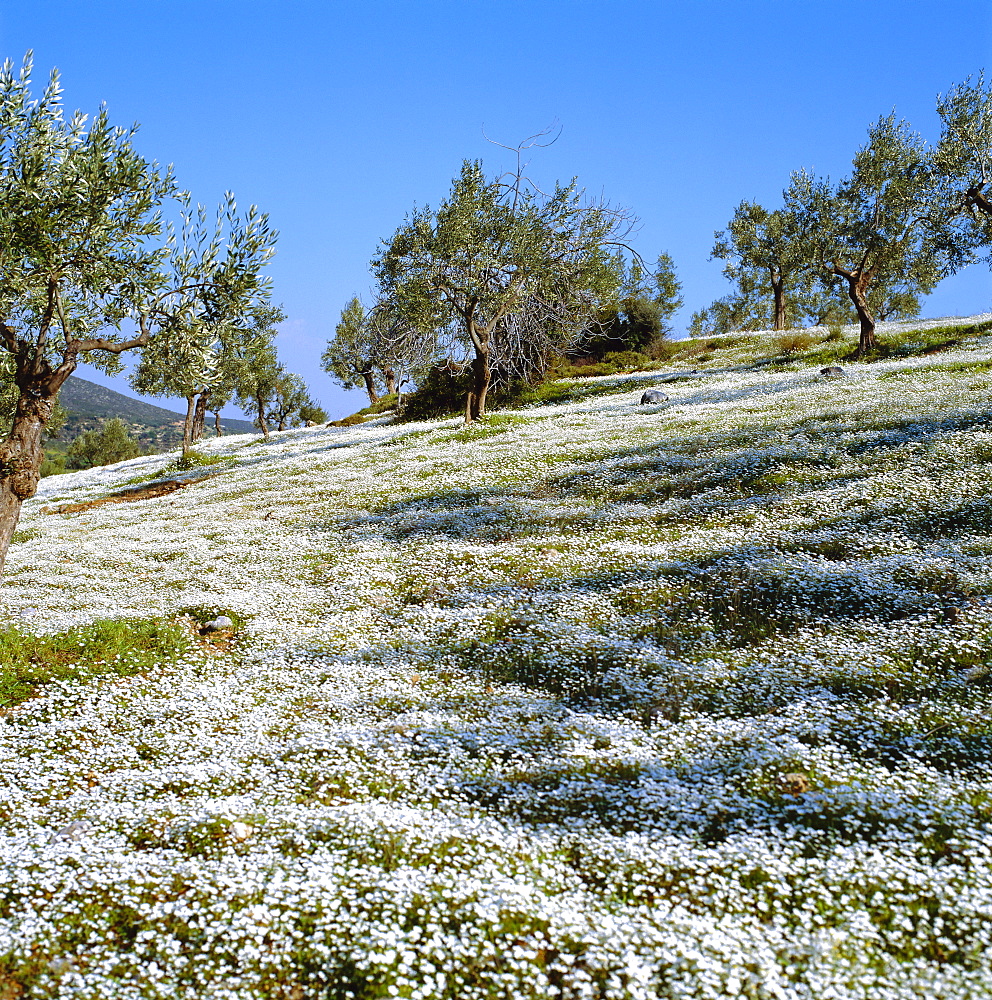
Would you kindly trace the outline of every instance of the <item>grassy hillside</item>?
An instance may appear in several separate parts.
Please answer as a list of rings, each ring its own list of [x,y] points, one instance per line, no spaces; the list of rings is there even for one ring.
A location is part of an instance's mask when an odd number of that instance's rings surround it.
[[[714,998],[977,998],[992,994],[992,568],[992,338],[987,317],[880,328],[890,354],[827,379],[818,370],[852,348],[824,330],[790,346],[771,333],[692,343],[662,371],[562,384],[559,402],[500,414],[469,429],[456,420],[311,429],[206,441],[203,450],[224,460],[164,496],[136,501],[110,495],[164,467],[163,456],[46,480],[26,507],[1,589],[8,641],[39,648],[0,722],[0,856],[0,996],[86,998]],[[89,673],[54,663],[99,619],[127,619],[139,653],[103,643]],[[644,388],[664,385],[669,404],[639,406]]]

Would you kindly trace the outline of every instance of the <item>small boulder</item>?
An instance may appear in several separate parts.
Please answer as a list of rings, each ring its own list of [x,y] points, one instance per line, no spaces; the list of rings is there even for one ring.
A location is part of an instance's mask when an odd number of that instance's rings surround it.
[[[89,831],[89,825],[84,821],[77,820],[70,823],[66,826],[57,831],[50,837],[49,842],[54,844],[60,841],[69,842],[75,842],[81,840]]]
[[[233,631],[235,626],[233,621],[228,615],[221,615],[216,618],[205,623],[203,627],[203,631]]]
[[[820,374],[827,378],[843,378],[847,376],[844,369],[838,366],[829,366],[820,370]]]
[[[250,838],[254,832],[254,827],[241,821],[235,821],[230,825],[229,832],[232,839],[239,842],[242,842]]]
[[[644,392],[640,400],[640,405],[665,403],[669,401],[669,397],[661,391],[656,389],[650,389]]]
[[[776,782],[780,792],[784,795],[795,796],[799,796],[810,790],[810,782],[807,776],[801,773],[794,772],[778,775]]]

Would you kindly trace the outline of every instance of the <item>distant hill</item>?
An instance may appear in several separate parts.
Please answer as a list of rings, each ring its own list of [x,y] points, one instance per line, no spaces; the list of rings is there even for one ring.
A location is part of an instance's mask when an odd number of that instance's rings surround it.
[[[60,391],[60,400],[69,415],[58,437],[65,445],[85,430],[100,429],[108,419],[119,417],[124,421],[145,450],[159,452],[171,450],[181,444],[184,415],[123,394],[72,375]],[[222,417],[221,426],[227,434],[253,433],[256,429],[250,421]],[[209,424],[208,433],[213,434],[213,425]]]

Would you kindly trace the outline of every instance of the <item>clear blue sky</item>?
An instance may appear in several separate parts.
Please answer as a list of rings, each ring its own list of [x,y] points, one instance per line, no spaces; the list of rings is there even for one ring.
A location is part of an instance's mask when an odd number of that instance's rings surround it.
[[[68,104],[90,112],[105,100],[114,122],[141,122],[138,145],[146,156],[174,164],[180,183],[206,204],[215,204],[226,189],[268,211],[281,236],[273,273],[276,297],[289,316],[280,333],[280,353],[289,368],[302,374],[333,417],[362,406],[362,393],[343,394],[319,369],[319,356],[349,296],[369,289],[368,261],[415,203],[437,204],[465,157],[481,157],[492,172],[509,165],[508,154],[487,143],[481,131],[509,145],[557,120],[563,132],[554,147],[534,152],[531,173],[545,183],[576,176],[583,187],[632,209],[642,221],[637,246],[646,257],[670,251],[684,284],[686,307],[680,322],[728,290],[717,262],[708,261],[714,230],[723,228],[743,197],[774,207],[791,171],[803,166],[839,178],[876,117],[893,109],[929,138],[936,138],[935,96],[983,67],[992,72],[992,4],[983,0],[410,0],[301,2],[290,0],[9,0],[0,7],[0,53],[17,61],[33,47],[39,84],[58,65]],[[992,278],[981,265],[943,283],[925,306],[927,315],[970,314],[990,309]],[[85,367],[77,374],[114,385]]]

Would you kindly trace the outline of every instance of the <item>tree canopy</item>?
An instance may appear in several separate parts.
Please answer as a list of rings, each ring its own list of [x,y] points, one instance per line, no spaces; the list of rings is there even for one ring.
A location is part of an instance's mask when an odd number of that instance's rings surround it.
[[[132,145],[136,129],[115,127],[102,107],[91,120],[81,112],[65,113],[57,70],[37,99],[31,93],[32,57],[29,53],[18,73],[9,59],[0,70],[0,370],[6,370],[18,393],[9,432],[0,445],[0,570],[23,501],[35,493],[43,455],[41,442],[62,385],[82,358],[109,372],[121,371],[120,353],[149,346],[158,337],[180,352],[194,342],[202,325],[234,324],[253,305],[268,299],[270,285],[261,271],[273,253],[276,236],[255,206],[240,215],[230,194],[221,209],[225,222],[222,239],[199,238],[188,197],[178,190],[171,172],[142,157]],[[178,230],[165,216],[174,205],[181,220]]]
[[[99,430],[85,430],[71,442],[66,452],[66,461],[69,468],[78,469],[85,469],[97,466],[111,464],[135,457],[141,454],[140,444],[131,434],[127,426],[121,418],[110,418]]]
[[[321,358],[321,368],[345,389],[362,386],[368,394],[370,404],[378,401],[380,381],[384,383],[387,394],[396,391],[395,359],[390,356],[390,318],[385,304],[380,304],[368,312],[358,296],[354,296],[343,309],[333,337],[327,344]]]
[[[447,197],[437,209],[416,208],[372,262],[381,297],[397,312],[407,333],[430,356],[460,360],[471,368],[472,386],[466,401],[467,422],[484,415],[486,396],[494,372],[504,377],[526,366],[535,353],[542,354],[545,343],[577,337],[596,309],[616,298],[622,282],[622,268],[617,245],[629,232],[629,216],[604,204],[586,202],[574,184],[556,186],[552,194],[544,195],[518,174],[509,181],[486,178],[480,162],[466,160]]]
[[[988,248],[992,243],[992,85],[986,83],[982,73],[974,82],[969,78],[938,98],[937,110],[942,122],[942,133],[936,148],[934,157],[937,169],[946,182],[947,211],[965,248]]]

